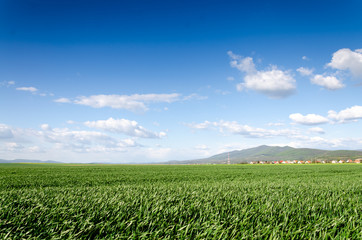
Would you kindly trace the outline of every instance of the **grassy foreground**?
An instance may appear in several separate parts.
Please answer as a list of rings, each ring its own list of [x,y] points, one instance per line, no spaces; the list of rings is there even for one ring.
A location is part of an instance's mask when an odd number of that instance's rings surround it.
[[[318,165],[206,165],[202,166],[122,165],[100,165],[0,164],[0,239],[233,239],[312,239],[316,238],[329,239],[362,239],[362,164]]]

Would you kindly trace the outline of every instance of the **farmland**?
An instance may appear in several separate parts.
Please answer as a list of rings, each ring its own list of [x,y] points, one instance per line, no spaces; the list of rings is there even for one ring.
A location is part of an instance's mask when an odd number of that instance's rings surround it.
[[[281,239],[308,239],[312,238],[335,239],[362,239],[362,165],[358,164],[332,165],[328,164],[293,165],[117,165],[31,164],[0,164],[0,239],[105,239],[229,239],[233,238],[242,239],[260,238]]]

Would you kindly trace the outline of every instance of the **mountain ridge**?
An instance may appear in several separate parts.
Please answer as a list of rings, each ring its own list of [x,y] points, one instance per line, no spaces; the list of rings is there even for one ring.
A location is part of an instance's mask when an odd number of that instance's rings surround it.
[[[232,164],[239,163],[245,163],[257,161],[264,161],[271,162],[269,161],[292,160],[324,160],[345,159],[351,158],[353,159],[358,158],[362,158],[362,151],[352,150],[325,150],[309,148],[295,148],[287,146],[282,147],[276,146],[272,146],[263,145],[256,147],[247,149],[221,153],[207,158],[197,159],[192,160],[170,161],[166,163],[171,164],[224,164],[228,163],[228,158]]]
[[[272,146],[262,145],[257,147],[240,150],[235,150],[214,155],[207,158],[188,160],[175,160],[164,162],[159,162],[137,163],[140,164],[224,164],[228,163],[228,158],[232,164],[264,161],[271,162],[269,161],[292,160],[328,160],[326,161],[343,159],[342,160],[362,158],[362,150],[325,150],[309,148],[295,148],[287,146],[279,147],[281,146]],[[43,161],[41,160],[17,159],[11,160],[6,160],[0,159],[0,163],[63,163],[63,162],[48,160]],[[123,164],[121,163],[108,163],[95,162],[87,164]]]

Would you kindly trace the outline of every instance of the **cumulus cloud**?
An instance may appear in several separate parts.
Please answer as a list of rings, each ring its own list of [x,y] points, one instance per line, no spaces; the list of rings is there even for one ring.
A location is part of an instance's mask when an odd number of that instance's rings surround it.
[[[301,67],[296,70],[303,76],[308,76],[312,75],[314,70],[312,69]]]
[[[331,62],[326,65],[328,66],[336,69],[343,70],[349,70],[354,76],[358,77],[362,77],[362,49],[358,49],[354,51],[351,50],[347,48],[344,48],[339,50],[334,53],[333,54]]]
[[[295,92],[295,81],[293,77],[286,72],[277,69],[277,68],[273,67],[270,71],[258,71],[257,73],[248,75],[245,76],[243,85],[242,86],[246,88],[255,90],[260,92],[272,98],[283,98],[288,96]]]
[[[242,57],[233,53],[231,52],[233,51],[227,51],[228,54],[231,59],[230,63],[231,67],[237,68],[239,71],[244,72],[251,73],[256,71],[255,65],[253,61],[253,58],[249,57],[242,58]]]
[[[244,58],[229,51],[228,54],[231,59],[230,63],[231,67],[235,68],[244,73],[245,73],[244,82],[240,83],[236,86],[238,91],[242,91],[244,89],[251,89],[266,95],[271,98],[283,98],[289,96],[295,92],[296,88],[296,81],[288,71],[279,70],[276,66],[272,66],[270,69],[259,71],[256,68],[252,58],[250,57],[246,57]]]
[[[166,132],[155,133],[148,130],[141,126],[135,121],[133,121],[125,119],[116,119],[110,118],[106,120],[90,121],[85,122],[84,124],[89,127],[117,133],[121,133],[125,134],[129,136],[144,138],[158,138],[166,136]]]
[[[309,114],[305,115],[305,116],[299,113],[289,114],[289,118],[296,123],[304,125],[315,125],[327,123],[329,120],[326,118],[322,116],[314,114]]]
[[[148,110],[147,105],[149,103],[162,103],[160,102],[170,103],[181,100],[180,98],[181,94],[173,93],[171,94],[145,94],[123,95],[101,95],[83,96],[77,97],[74,101],[66,98],[62,98],[55,100],[56,102],[69,103],[73,103],[81,105],[89,106],[95,108],[99,108],[108,107],[116,109],[124,109],[132,111],[144,111]]]
[[[315,75],[310,79],[312,84],[318,85],[323,87],[329,90],[335,90],[343,88],[345,85],[339,80],[334,76],[325,76],[317,74],[318,75]]]
[[[328,112],[328,116],[329,118],[341,123],[342,123],[355,120],[362,119],[362,106],[361,106],[356,105],[349,108],[347,108],[338,112],[331,110]]]
[[[242,125],[235,121],[225,121],[221,120],[217,122],[212,122],[206,121],[202,123],[194,124],[187,124],[190,128],[197,129],[215,129],[223,133],[229,133],[238,135],[242,135],[247,137],[264,138],[282,136],[287,136],[296,135],[300,133],[296,130],[288,129],[270,130],[270,129],[257,128],[246,125]]]
[[[16,90],[23,91],[28,91],[34,93],[38,91],[38,89],[34,87],[19,87],[17,88],[16,89]]]

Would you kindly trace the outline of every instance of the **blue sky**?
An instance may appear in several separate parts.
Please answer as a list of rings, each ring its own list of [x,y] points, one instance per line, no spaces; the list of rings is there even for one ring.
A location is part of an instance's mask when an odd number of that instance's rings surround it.
[[[328,149],[362,149],[362,138],[359,133],[362,126],[362,44],[362,3],[358,1],[123,1],[79,1],[1,0],[0,8],[0,159],[22,158],[74,162],[149,162],[200,158],[227,151],[244,149],[264,144],[271,145]]]

